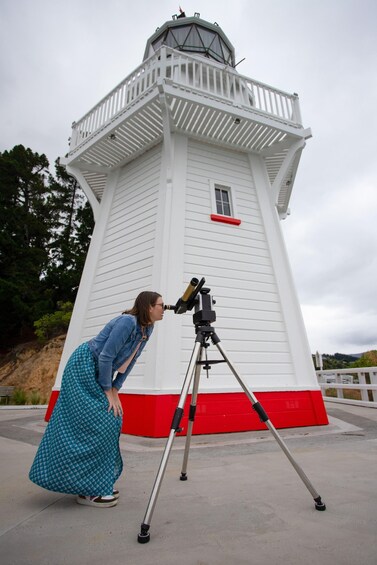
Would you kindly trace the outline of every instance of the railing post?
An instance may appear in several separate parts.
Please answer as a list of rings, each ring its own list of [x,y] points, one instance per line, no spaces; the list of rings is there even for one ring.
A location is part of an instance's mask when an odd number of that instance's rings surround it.
[[[167,75],[166,69],[167,67],[167,57],[166,48],[167,47],[163,46],[160,49],[160,62],[159,66],[160,70],[160,77],[161,79],[165,79]]]
[[[77,146],[78,142],[78,133],[77,126],[76,122],[73,122],[71,128],[72,126],[72,131],[70,143],[70,150],[72,150]]]
[[[296,93],[293,95],[292,102],[292,114],[293,114],[291,119],[296,123],[301,125],[302,124],[302,120],[300,107],[298,95]]]
[[[361,397],[363,401],[369,401],[368,391],[365,389],[361,389]],[[364,371],[359,373],[359,384],[366,384],[365,372]]]
[[[343,389],[339,388],[336,388],[337,398],[341,398],[342,399],[344,398]],[[336,373],[336,383],[338,384],[342,384],[342,380],[341,373],[340,375],[337,371]]]
[[[377,372],[375,371],[371,371],[369,372],[371,384],[373,385],[377,385]],[[373,401],[376,402],[377,402],[377,390],[372,389],[372,393]]]

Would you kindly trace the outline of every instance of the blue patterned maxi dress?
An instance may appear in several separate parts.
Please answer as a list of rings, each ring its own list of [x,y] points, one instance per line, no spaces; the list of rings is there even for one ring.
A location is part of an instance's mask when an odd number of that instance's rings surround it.
[[[108,400],[97,380],[98,374],[97,364],[86,342],[73,351],[64,371],[59,397],[41,442],[29,474],[30,480],[43,488],[57,492],[90,496],[99,496],[112,495],[114,483],[121,474],[123,466],[119,445],[122,418],[114,416],[113,411],[108,412]]]

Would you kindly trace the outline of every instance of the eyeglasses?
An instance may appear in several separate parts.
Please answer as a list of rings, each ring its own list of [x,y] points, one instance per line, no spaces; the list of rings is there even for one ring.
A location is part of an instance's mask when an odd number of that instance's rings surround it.
[[[164,303],[156,303],[155,306],[162,306],[160,307],[164,308]]]

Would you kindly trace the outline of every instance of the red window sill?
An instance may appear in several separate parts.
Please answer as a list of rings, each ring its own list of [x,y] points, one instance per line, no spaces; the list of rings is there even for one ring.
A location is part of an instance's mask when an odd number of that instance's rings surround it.
[[[220,222],[233,225],[239,225],[241,224],[241,220],[229,216],[225,216],[213,214],[211,214],[210,217],[212,221]]]

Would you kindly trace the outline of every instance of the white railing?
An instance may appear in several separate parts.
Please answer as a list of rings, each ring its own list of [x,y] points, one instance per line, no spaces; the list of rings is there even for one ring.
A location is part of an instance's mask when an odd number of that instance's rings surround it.
[[[377,367],[323,370],[316,371],[318,382],[321,388],[323,396],[326,401],[330,401],[349,404],[354,404],[372,407],[377,407]],[[329,396],[326,392],[330,393],[336,392],[336,396]]]
[[[244,76],[237,73],[233,68],[215,63],[203,58],[195,57],[167,47],[161,47],[155,54],[145,61],[106,96],[79,121],[72,124],[71,151],[93,134],[98,131],[117,117],[144,95],[157,83],[158,79],[165,79],[167,83],[174,85],[180,85],[191,88],[202,93],[226,100],[241,106],[254,109],[294,125],[301,126],[301,118],[297,94],[290,94]]]
[[[107,124],[124,110],[129,107],[141,96],[154,85],[155,85],[160,74],[160,66],[156,65],[157,59],[155,55],[146,61],[131,74],[127,77],[84,116],[79,121],[72,124],[72,133],[70,145],[71,151],[83,141]]]
[[[231,67],[217,64],[208,60],[190,56],[175,50],[166,48],[166,72],[162,75],[176,83],[190,87],[201,92],[238,103],[249,108],[253,107],[257,110],[293,123],[302,125],[297,94],[292,95],[239,74]]]

